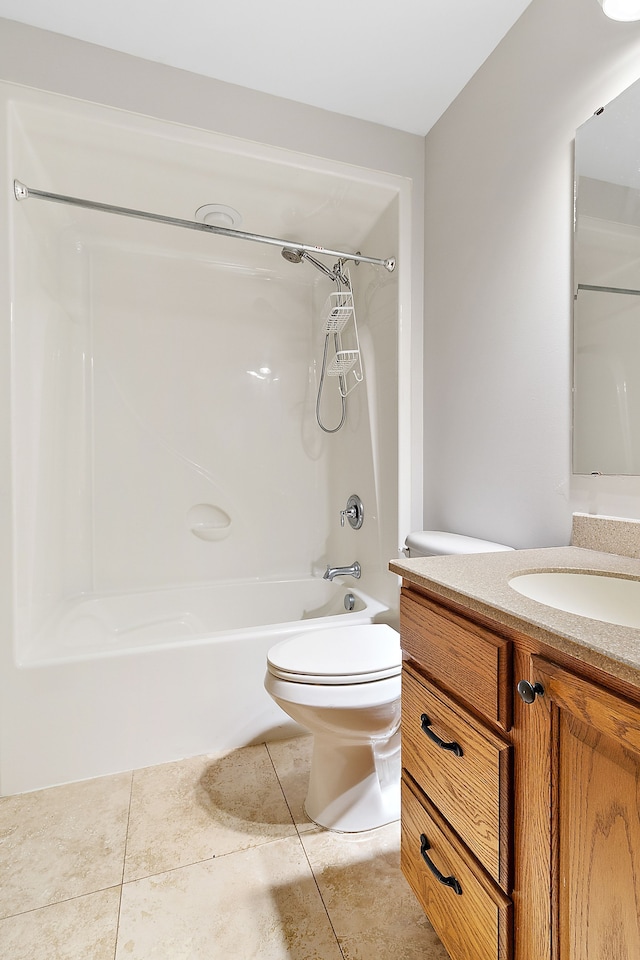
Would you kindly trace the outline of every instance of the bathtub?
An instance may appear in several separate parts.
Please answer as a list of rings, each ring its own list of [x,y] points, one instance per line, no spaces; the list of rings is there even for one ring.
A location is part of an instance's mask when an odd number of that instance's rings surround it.
[[[229,642],[242,643],[260,636],[269,647],[288,635],[333,624],[370,622],[380,616],[387,608],[362,592],[347,585],[311,577],[297,580],[257,581],[236,581],[153,591],[137,591],[125,594],[84,597],[65,601],[39,629],[32,643],[23,644],[24,654],[17,659],[20,665],[58,663],[62,661],[130,654],[142,650],[155,651],[167,645],[198,646]],[[346,599],[349,594],[352,609],[348,611]]]
[[[388,621],[390,610],[355,586],[311,577],[292,581],[235,582],[143,593],[83,598],[58,610],[19,659],[11,694],[16,724],[14,728],[12,778],[2,786],[6,794],[148,766],[194,755],[222,752],[248,744],[288,736],[301,732],[263,690],[266,654],[271,645],[295,633],[318,630],[336,624]],[[354,610],[346,612],[344,603],[346,594],[354,595]]]

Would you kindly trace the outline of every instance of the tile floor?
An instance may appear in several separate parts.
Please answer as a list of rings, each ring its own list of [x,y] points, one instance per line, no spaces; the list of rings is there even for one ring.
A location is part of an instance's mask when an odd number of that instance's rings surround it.
[[[446,955],[399,871],[399,824],[394,824],[358,836],[325,832],[308,821],[302,809],[310,757],[310,737],[243,748],[221,758],[201,757],[17,796],[0,798],[0,957],[4,960],[290,960],[448,960]]]

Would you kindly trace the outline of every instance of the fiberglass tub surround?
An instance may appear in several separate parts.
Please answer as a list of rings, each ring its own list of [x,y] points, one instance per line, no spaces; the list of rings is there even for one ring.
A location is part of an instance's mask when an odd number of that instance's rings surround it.
[[[65,740],[64,760],[27,760],[28,773],[13,772],[11,790],[78,778],[246,742],[281,723],[262,688],[263,653],[274,643],[271,626],[347,616],[343,601],[348,590],[356,594],[355,616],[384,619],[394,604],[396,581],[385,569],[397,549],[398,277],[378,265],[350,263],[363,378],[348,397],[343,429],[329,436],[317,426],[315,411],[323,343],[322,310],[335,286],[309,263],[286,263],[279,248],[30,199],[10,207],[12,260],[12,390],[15,590],[13,648],[17,669],[14,710],[37,696],[44,724],[53,715],[54,735]],[[190,220],[205,203],[225,203],[241,211],[243,231],[387,257],[397,251],[398,187],[388,178],[59,98],[14,90],[5,101],[13,177],[39,189]],[[256,676],[249,669],[228,673],[246,636],[262,629]],[[250,704],[241,723],[217,710],[217,691],[221,683]],[[340,527],[340,511],[356,490],[366,507],[362,530]],[[321,580],[326,566],[351,564],[355,556],[362,566],[362,580],[330,584]],[[177,729],[148,736],[159,703],[172,695],[183,704],[170,709]],[[326,379],[321,418],[330,425],[340,421],[341,402],[336,380]],[[8,753],[45,753],[52,745],[34,744],[35,730],[21,731]],[[209,672],[206,695],[187,688],[199,671]],[[109,696],[121,703],[127,720],[107,716]],[[108,658],[126,660],[132,672],[122,684],[120,668]],[[121,754],[114,746],[120,724],[128,730]],[[182,664],[187,689],[175,691]],[[213,660],[208,641],[226,648]],[[86,730],[85,743],[68,725]],[[94,704],[91,691],[107,684]]]

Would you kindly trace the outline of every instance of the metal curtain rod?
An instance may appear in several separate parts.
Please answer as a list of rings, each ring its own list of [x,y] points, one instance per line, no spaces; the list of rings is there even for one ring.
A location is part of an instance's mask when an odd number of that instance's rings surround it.
[[[36,198],[134,218],[217,234],[233,238],[263,243],[293,250],[338,257],[340,260],[369,263],[382,266],[389,272],[394,271],[396,263],[395,258],[384,259],[368,257],[358,253],[351,253],[255,234],[196,221],[186,220],[78,198],[34,189],[26,186],[18,180],[14,180],[14,192],[16,200],[24,200],[30,198]]]
[[[577,291],[583,290],[586,291],[601,292],[617,294],[640,296],[640,290],[634,289],[585,284],[577,284]]]

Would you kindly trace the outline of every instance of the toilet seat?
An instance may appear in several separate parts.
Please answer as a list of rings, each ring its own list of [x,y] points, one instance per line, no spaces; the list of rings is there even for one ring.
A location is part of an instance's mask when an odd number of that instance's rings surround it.
[[[364,624],[328,628],[296,635],[280,642],[270,649],[267,656],[268,671],[275,677],[297,683],[328,685],[344,685],[373,682],[399,675],[401,671],[401,652],[398,632],[386,624]]]

